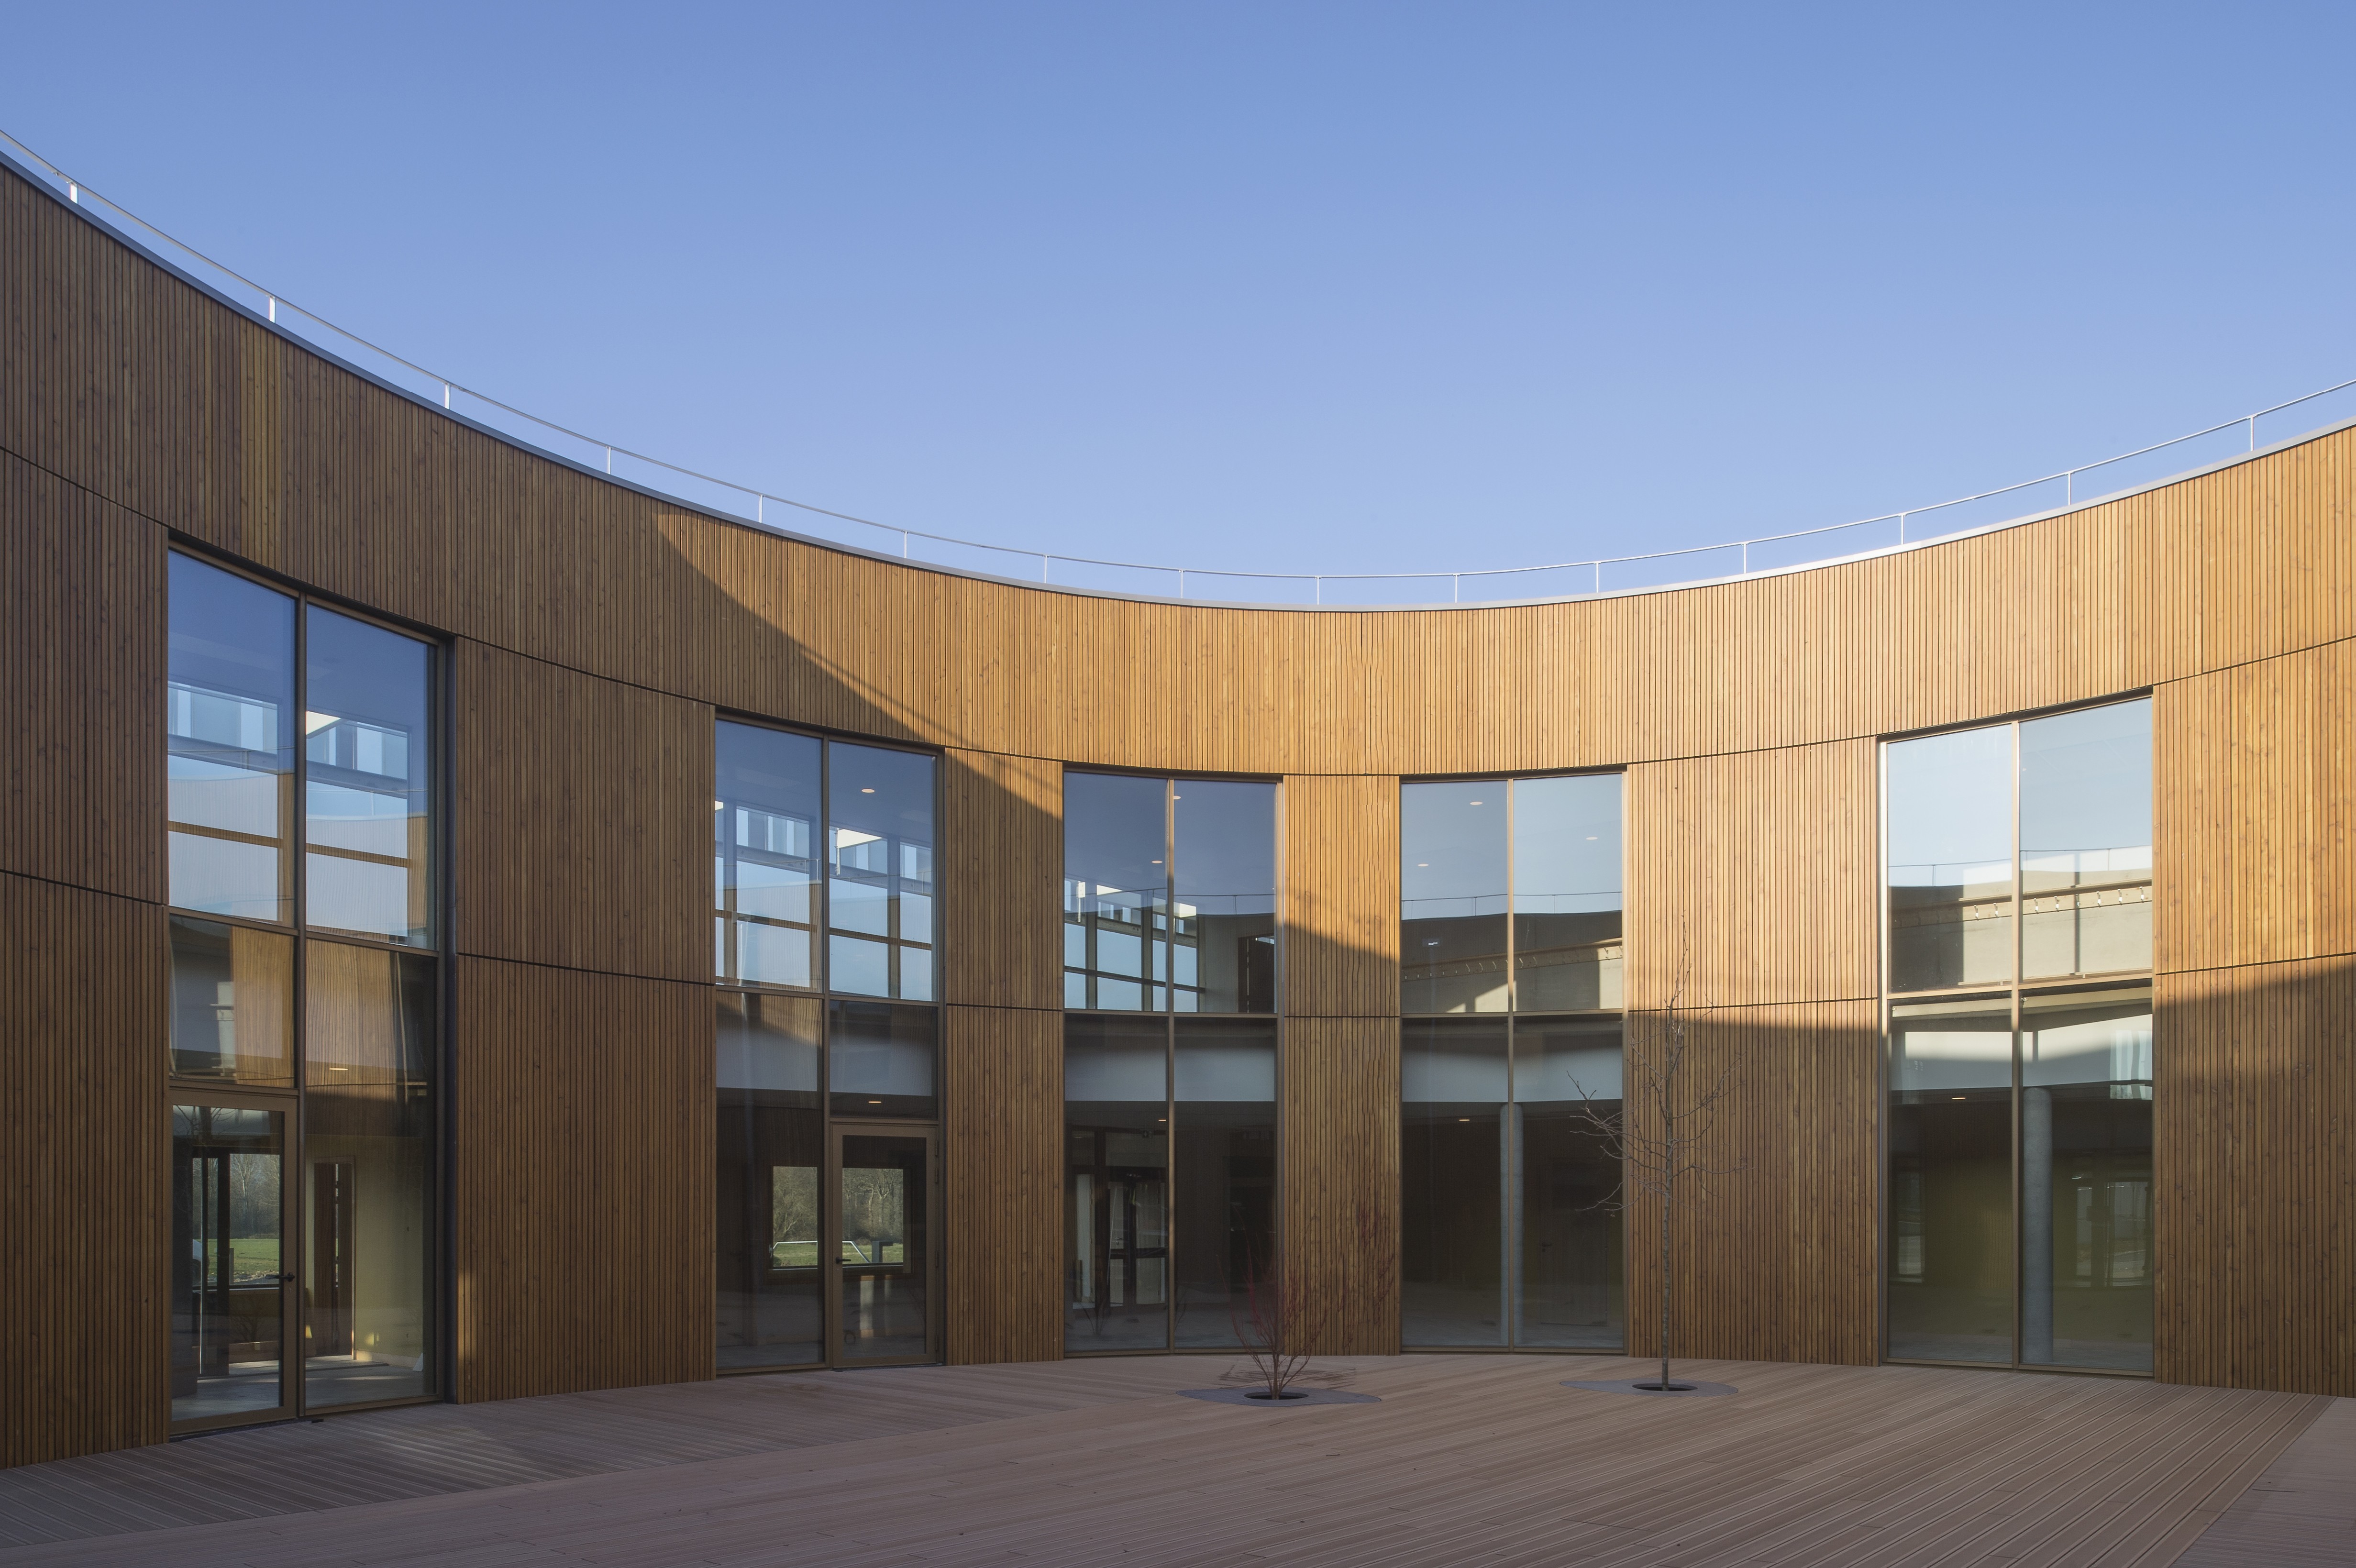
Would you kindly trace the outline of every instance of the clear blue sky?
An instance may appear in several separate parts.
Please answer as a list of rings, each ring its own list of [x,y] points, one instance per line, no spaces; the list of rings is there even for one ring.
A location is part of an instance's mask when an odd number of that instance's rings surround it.
[[[0,125],[96,188],[297,302],[455,379],[566,423],[803,499],[911,526],[1066,551],[1290,570],[1470,568],[1678,546],[1917,506],[2163,438],[2356,374],[2356,6],[1706,7],[1465,5],[10,5]]]

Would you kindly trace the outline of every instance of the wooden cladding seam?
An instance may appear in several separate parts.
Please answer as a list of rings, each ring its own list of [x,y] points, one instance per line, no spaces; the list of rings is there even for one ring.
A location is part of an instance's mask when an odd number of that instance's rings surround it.
[[[2155,966],[2176,971],[2356,953],[2356,643],[2341,642],[2163,685],[2155,692]]]
[[[460,952],[563,967],[708,983],[712,977],[711,876],[713,719],[701,706],[469,643],[455,647],[455,751],[452,827],[455,880],[455,944]]]
[[[0,1466],[14,1466],[164,1440],[167,1422],[168,1128],[163,1083],[169,995],[166,913],[157,906],[0,872],[0,1256],[11,1264],[0,1293]]]
[[[1056,763],[951,750],[943,756],[943,820],[939,836],[942,879],[944,998],[953,1004],[1054,1009],[1062,1006],[1062,882],[1063,840],[1061,769]]]
[[[2154,1042],[2156,1374],[2162,1381],[2230,1387],[2356,1395],[2356,958],[2339,957],[2158,975]]]
[[[462,955],[454,964],[456,1063],[453,1084],[453,1251],[455,1262],[455,1360],[457,1398],[471,1401],[710,1378],[713,1368],[714,1013],[712,987],[564,970]]]
[[[158,903],[166,897],[163,820],[165,812],[166,556],[164,531],[5,454],[0,454],[0,869]]]
[[[950,1364],[1055,1360],[1063,1356],[1064,1247],[1063,1171],[1063,1016],[1059,1011],[951,1006],[945,1009],[942,1083],[947,1255],[945,1358]]]
[[[1298,1016],[1396,1016],[1399,1007],[1399,784],[1397,777],[1292,775],[1284,781],[1281,892],[1285,935],[1283,986],[1287,1012]]]
[[[1676,1103],[1685,1108],[1723,1078],[1727,1089],[1697,1160],[1727,1171],[1700,1182],[1702,1191],[1672,1216],[1676,1277],[1672,1352],[1680,1355],[1870,1365],[1878,1360],[1877,1107],[1879,1044],[1878,1003],[1868,1000],[1704,1009],[1684,1015],[1688,1051]],[[1632,1186],[1626,1212],[1628,1349],[1635,1356],[1659,1353],[1659,1204]],[[1640,1126],[1659,1126],[1641,1088],[1644,1063],[1659,1061],[1670,1021],[1663,1012],[1633,1012],[1627,1017],[1628,1113]]]
[[[1661,1008],[1682,983],[1687,1007],[1858,999],[1877,996],[1879,943],[1878,747],[1869,740],[1640,765],[1629,770],[1626,996],[1633,1008]]]
[[[1319,1354],[1396,1354],[1399,1347],[1399,1025],[1397,1018],[1293,1018],[1285,1019],[1282,1092],[1283,1231],[1287,1290],[1297,1293],[1307,1348]]]

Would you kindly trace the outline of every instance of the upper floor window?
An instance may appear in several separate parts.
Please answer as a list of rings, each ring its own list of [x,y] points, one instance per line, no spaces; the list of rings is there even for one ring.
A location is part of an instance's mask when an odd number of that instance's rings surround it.
[[[1406,784],[1401,794],[1401,1009],[1408,1015],[1522,1011],[1616,1010],[1622,1006],[1622,776],[1614,773]]]
[[[288,924],[294,914],[295,798],[300,790],[304,923],[413,946],[432,944],[430,648],[426,643],[313,604],[298,618],[296,599],[185,555],[171,556],[166,709],[170,902],[183,910],[247,921]]]
[[[1891,742],[1885,750],[1890,991],[1901,994],[2147,970],[2151,967],[2152,786],[2150,702],[2138,699],[2040,718]]]
[[[715,976],[723,984],[787,987],[917,1001],[935,1000],[934,758],[919,753],[821,740],[723,720],[716,728],[714,826]]]
[[[1065,978],[1066,1008],[1156,1012],[1269,1013],[1275,1012],[1275,784],[1253,781],[1152,778],[1067,772],[1065,781]]]
[[[169,624],[166,707],[170,902],[182,909],[273,923],[291,922],[291,799],[295,765],[295,600],[177,552],[169,560]]]

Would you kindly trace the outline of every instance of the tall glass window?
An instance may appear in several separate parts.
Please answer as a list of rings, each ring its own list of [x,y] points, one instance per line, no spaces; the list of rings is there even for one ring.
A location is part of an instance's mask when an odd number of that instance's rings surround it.
[[[1164,1021],[1077,1014],[1066,1019],[1065,1046],[1066,1349],[1073,1351],[1165,1350],[1171,1345],[1169,1176],[1171,1168],[1170,1037]]]
[[[715,726],[713,968],[717,984],[716,1360],[722,1372],[863,1360],[921,1359],[929,1343],[927,1207],[931,1133],[874,1126],[878,1121],[933,1123],[938,1115],[934,848],[936,760],[926,754],[821,739],[723,720]]]
[[[714,815],[715,974],[721,983],[813,989],[819,985],[819,842],[821,815],[823,743],[814,738],[723,721],[717,728]]]
[[[186,1428],[315,1410],[430,1397],[439,1390],[437,1179],[440,990],[434,824],[435,671],[433,645],[175,553],[171,560],[166,749],[169,760],[172,1008],[165,1058],[175,1106],[172,1387],[174,1422]]]
[[[428,660],[427,645],[314,605],[306,613],[304,732],[307,923],[315,927],[333,928],[413,946],[430,944]]]
[[[1620,1178],[1595,1120],[1615,1117],[1622,1107],[1622,777],[1616,773],[1403,784],[1401,807],[1402,1094],[1402,1341],[1414,1346],[1612,1349],[1624,1341]]]
[[[433,963],[423,955],[318,940],[306,944],[303,1190],[306,1232],[301,1271],[306,1402],[312,1408],[431,1395],[436,1390],[431,1360],[434,1230],[435,986]]]
[[[829,746],[829,989],[838,993],[928,1001],[934,998],[933,866],[934,759],[920,754],[837,742]]]
[[[2151,768],[2148,700],[2136,700],[1885,746],[1888,943],[1888,1353],[1892,1359],[2149,1371],[2152,1365]]]
[[[1275,784],[1251,781],[1167,779],[1070,773],[1066,776],[1065,967],[1066,1008],[1144,1012],[1268,1013],[1275,1012]]]
[[[182,910],[283,924],[294,919],[290,844],[296,727],[294,599],[187,556],[173,554],[169,563],[170,624],[166,703],[170,900]]]
[[[721,1371],[819,1362],[825,1359],[820,1223],[825,1120],[820,1103],[820,1004],[816,997],[723,991],[718,997],[716,1081],[719,1105],[716,1261],[717,1363]]]
[[[1151,778],[1070,772],[1065,777],[1066,1349],[1073,1352],[1236,1347],[1250,1284],[1276,1264],[1277,1079],[1274,784],[1253,781]]]

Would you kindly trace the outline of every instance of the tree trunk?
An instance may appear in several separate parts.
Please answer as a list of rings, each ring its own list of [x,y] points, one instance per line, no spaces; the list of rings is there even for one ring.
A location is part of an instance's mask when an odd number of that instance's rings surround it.
[[[1669,1385],[1670,1326],[1673,1282],[1672,1235],[1671,1232],[1675,1179],[1672,1175],[1664,1194],[1661,1209],[1660,1351],[1661,1355],[1660,1391],[1665,1392]]]

